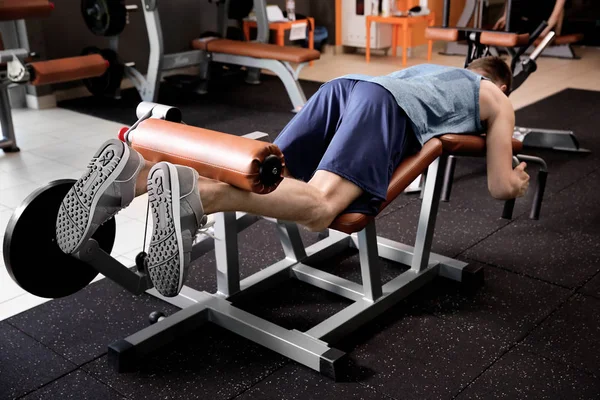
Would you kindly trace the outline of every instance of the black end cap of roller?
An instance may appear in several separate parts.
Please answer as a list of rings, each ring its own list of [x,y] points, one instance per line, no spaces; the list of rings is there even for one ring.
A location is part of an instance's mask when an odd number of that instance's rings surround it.
[[[265,159],[260,167],[259,172],[260,180],[262,184],[269,187],[273,186],[279,183],[282,179],[283,170],[283,166],[280,158],[275,155],[268,155]]]

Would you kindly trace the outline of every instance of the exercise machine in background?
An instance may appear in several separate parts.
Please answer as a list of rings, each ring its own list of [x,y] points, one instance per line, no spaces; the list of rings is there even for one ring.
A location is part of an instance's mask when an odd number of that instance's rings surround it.
[[[475,59],[493,54],[494,49],[503,48],[511,57],[511,69],[513,73],[513,85],[511,93],[520,87],[531,74],[537,70],[537,59],[557,35],[552,31],[542,39],[538,39],[540,35],[547,26],[545,21],[530,34],[511,32],[511,19],[518,18],[512,6],[518,0],[506,0],[508,10],[505,31],[497,31],[460,27],[449,27],[450,0],[444,0],[443,27],[428,27],[426,35],[429,39],[451,42],[466,42],[467,50],[465,62],[465,68]],[[573,131],[569,131],[523,127],[515,127],[514,137],[522,142],[525,147],[543,148],[561,151],[582,152],[590,151],[581,147]],[[529,55],[524,54],[537,42],[538,44]]]
[[[82,14],[90,30],[96,34],[109,37],[109,49],[87,48],[84,53],[97,53],[109,60],[114,67],[101,77],[87,80],[86,86],[93,94],[101,96],[118,97],[122,78],[127,78],[133,83],[143,101],[157,102],[159,91],[159,86],[164,73],[185,68],[197,67],[199,71],[196,91],[203,94],[207,92],[207,83],[210,78],[211,63],[221,63],[245,67],[247,71],[247,82],[254,84],[260,83],[261,68],[274,73],[282,82],[286,89],[294,110],[299,110],[306,102],[306,97],[298,81],[299,72],[309,62],[320,58],[320,53],[314,50],[269,44],[269,30],[265,0],[253,0],[253,6],[257,21],[258,34],[256,41],[250,42],[226,39],[229,19],[236,19],[240,10],[235,6],[242,0],[216,0],[218,9],[217,32],[215,36],[196,39],[191,42],[192,50],[180,53],[164,54],[163,35],[158,8],[158,0],[141,0],[141,8],[135,5],[125,5],[122,0],[82,0]],[[137,70],[134,63],[123,63],[119,61],[119,36],[125,28],[127,18],[121,16],[136,11],[143,12],[149,40],[150,50],[147,72],[145,76]],[[248,10],[247,1],[243,1],[243,9]],[[295,68],[290,63],[298,64]]]
[[[572,45],[583,40],[584,35],[580,33],[562,34],[557,30],[556,35],[552,43],[546,47],[541,55],[546,57],[550,57],[570,59],[578,59],[575,53]],[[465,28],[469,27],[479,29],[484,29],[484,24],[486,5],[490,2],[487,0],[466,0],[462,13],[457,22],[456,26],[460,28]],[[467,44],[462,41],[459,42],[450,42],[446,44],[442,54],[447,55],[467,55]],[[534,50],[533,46],[525,50],[525,54],[531,54]],[[540,38],[532,44],[535,46],[539,45],[542,39]],[[495,55],[498,53],[496,49],[489,50]],[[548,18],[550,14],[543,16],[543,18]],[[533,26],[532,30],[537,27]]]
[[[74,81],[103,75],[110,67],[110,63],[98,55],[92,55],[44,61],[32,61],[37,57],[29,48],[24,19],[47,17],[55,7],[47,0],[31,0],[27,2],[20,0],[0,1],[0,30],[2,34],[2,41],[9,49],[0,48],[0,122],[2,130],[2,137],[0,141],[0,147],[6,152],[15,152],[19,151],[13,124],[9,89],[26,85],[39,86]]]

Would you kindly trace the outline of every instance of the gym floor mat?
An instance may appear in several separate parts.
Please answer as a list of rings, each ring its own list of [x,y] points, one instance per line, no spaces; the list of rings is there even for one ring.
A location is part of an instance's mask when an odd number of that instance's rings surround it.
[[[342,398],[386,399],[519,398],[527,397],[597,399],[600,395],[600,346],[598,340],[600,301],[600,203],[600,139],[598,135],[600,92],[568,89],[516,112],[518,125],[575,130],[582,147],[592,149],[592,154],[555,153],[548,151],[524,151],[545,157],[550,170],[547,193],[539,221],[528,220],[529,199],[519,199],[513,221],[500,220],[502,205],[487,195],[483,160],[459,160],[451,201],[441,204],[434,250],[459,254],[459,258],[484,264],[487,284],[476,293],[465,293],[456,285],[438,279],[351,336],[340,347],[350,352],[351,369],[343,382],[336,383],[240,337],[209,325],[152,357],[139,373],[117,375],[107,365],[106,348],[112,341],[146,326],[148,313],[159,305],[154,298],[129,296],[110,281],[97,282],[74,296],[49,302],[0,323],[0,398],[55,398],[68,386],[75,398],[177,399],[281,399]],[[176,96],[176,90],[166,87],[160,100],[181,107],[187,123],[237,134],[261,129],[274,137],[291,118],[287,96],[279,81],[265,76],[262,88],[231,82],[207,96]],[[339,304],[324,305],[328,298],[299,288],[280,288],[275,297],[263,296],[246,306],[282,323],[301,325],[335,311]],[[248,274],[280,256],[274,235],[260,234],[262,223],[241,236],[242,274]],[[386,216],[376,221],[380,234],[411,241],[418,210],[418,196],[409,195],[386,211]],[[60,106],[126,124],[133,124],[137,99],[126,90],[117,106],[94,99],[61,102]],[[214,253],[208,253],[190,270],[190,286],[214,291]],[[338,266],[322,266],[346,271],[347,276],[357,280],[356,255],[350,256]],[[302,82],[308,95],[319,89],[319,82]],[[298,301],[298,315],[294,314],[293,301]],[[171,313],[168,305],[161,303],[159,308]],[[305,239],[315,238],[303,231]]]

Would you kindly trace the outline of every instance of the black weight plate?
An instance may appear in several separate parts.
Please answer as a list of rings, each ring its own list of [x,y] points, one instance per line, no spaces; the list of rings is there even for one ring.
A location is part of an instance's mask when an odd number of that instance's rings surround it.
[[[123,0],[81,0],[81,12],[87,27],[94,34],[100,36],[113,36],[121,34],[127,25],[127,11]]]
[[[87,47],[82,51],[82,55],[96,54],[100,54],[103,58],[109,62],[109,66],[106,72],[101,76],[92,78],[84,79],[83,83],[92,94],[96,96],[114,96],[116,92],[120,87],[125,71],[124,66],[121,62],[116,52],[110,49],[100,49],[96,47]]]
[[[70,179],[51,182],[30,194],[15,211],[8,223],[3,245],[4,261],[9,274],[16,283],[27,292],[40,297],[49,298],[58,298],[70,295],[84,288],[99,274],[94,268],[73,256],[63,253],[56,242],[55,229],[56,220],[61,202],[75,181]],[[112,252],[116,230],[115,220],[111,219],[101,226],[93,236],[103,250],[108,253]]]

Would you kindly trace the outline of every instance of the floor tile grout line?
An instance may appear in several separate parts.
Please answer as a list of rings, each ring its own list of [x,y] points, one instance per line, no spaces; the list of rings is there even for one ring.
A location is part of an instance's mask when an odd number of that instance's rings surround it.
[[[245,393],[261,383],[271,376],[285,367],[289,365],[294,365],[289,361],[285,361],[284,364],[270,372],[261,379],[260,379],[255,383],[235,394],[230,397],[227,398],[227,400],[234,400],[241,396]],[[299,365],[301,364],[296,364]]]
[[[555,313],[567,304],[573,296],[577,295],[577,291],[574,288],[569,295],[560,303],[554,308],[545,313],[542,317],[538,318],[531,328],[519,335],[512,344],[509,344],[507,348],[503,351],[480,373],[476,376],[456,393],[451,399],[455,399],[466,390],[474,384],[476,380],[484,374],[490,369],[507,354],[520,344],[534,331]],[[571,365],[570,363],[565,365]]]
[[[85,362],[79,366],[79,369],[86,374],[100,383],[106,386],[120,395],[126,399],[131,399],[131,397],[123,393],[116,388],[111,385],[110,382],[105,382],[101,377],[94,374],[90,371],[84,369],[84,367],[102,358],[107,355],[107,352],[101,354],[97,356],[92,359]]]
[[[590,376],[596,379],[600,379],[600,375],[590,372],[574,364],[566,363],[539,353],[533,351],[526,347],[521,347],[521,350],[532,355],[545,359],[545,360],[553,362],[557,364],[563,365]],[[522,346],[524,345],[519,345]]]
[[[578,286],[576,287],[565,286],[565,285],[550,281],[543,278],[527,274],[521,271],[517,271],[504,267],[484,261],[482,261],[475,257],[466,257],[466,258],[474,261],[497,269],[502,271],[507,272],[543,283],[552,285],[567,290],[578,289],[582,288]],[[600,273],[600,268],[590,277],[592,278]],[[587,283],[588,279],[584,282]]]
[[[593,276],[588,278],[578,287],[570,289],[570,292],[568,296],[554,308],[550,310],[536,321],[531,328],[524,332],[515,339],[515,342],[508,346],[508,348],[504,351],[487,367],[456,394],[453,399],[457,397],[469,387],[481,376],[510,351],[521,344],[525,339],[554,314],[562,308],[575,297],[583,295],[577,292],[598,274],[594,274]],[[569,362],[565,362],[554,359],[550,359],[559,364],[566,365],[581,371],[581,369]],[[540,354],[529,352],[530,353],[540,356]],[[546,357],[544,358],[548,359],[550,358]]]
[[[78,367],[75,368],[64,373],[52,380],[41,385],[36,388],[25,393],[15,398],[15,400],[21,399],[44,388],[57,381],[74,372],[78,370]]]

